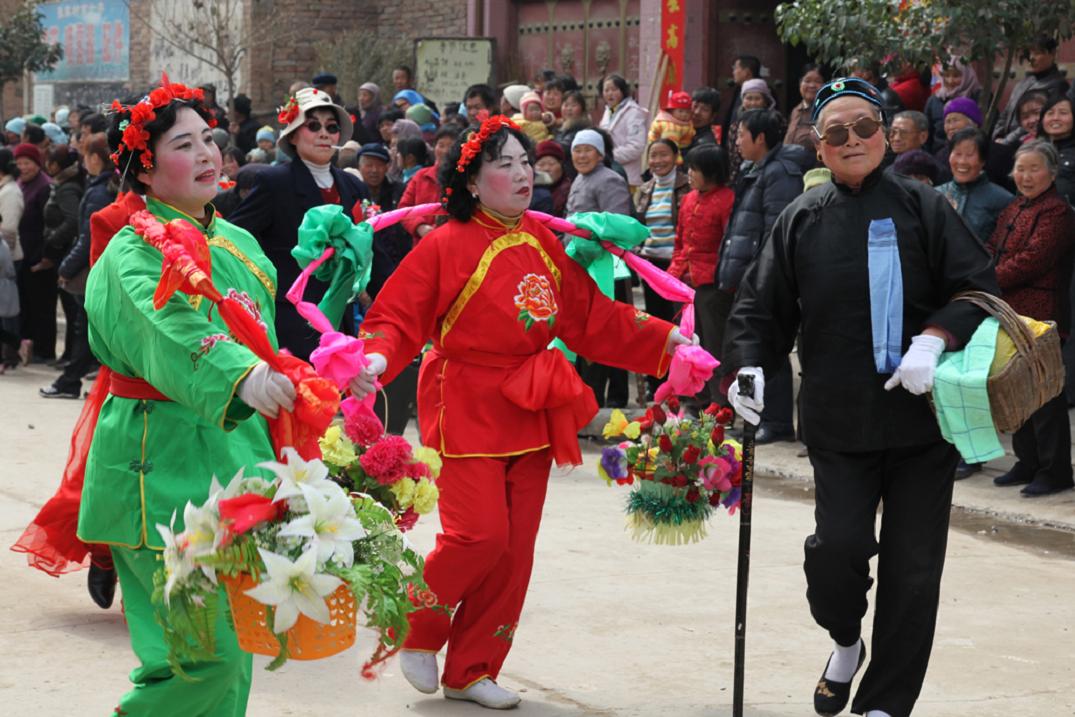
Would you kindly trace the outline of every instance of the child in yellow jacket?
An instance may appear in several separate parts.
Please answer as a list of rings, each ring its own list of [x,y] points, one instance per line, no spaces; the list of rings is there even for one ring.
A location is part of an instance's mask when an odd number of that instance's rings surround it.
[[[695,129],[691,121],[692,103],[690,95],[684,91],[670,91],[666,103],[651,125],[648,136],[648,145],[664,137],[676,143],[680,149],[679,163],[682,163],[683,152],[689,147],[695,135]]]
[[[547,126],[555,120],[552,113],[544,111],[541,99],[536,92],[530,91],[523,95],[520,101],[520,113],[512,118],[524,133],[535,143],[553,138]]]

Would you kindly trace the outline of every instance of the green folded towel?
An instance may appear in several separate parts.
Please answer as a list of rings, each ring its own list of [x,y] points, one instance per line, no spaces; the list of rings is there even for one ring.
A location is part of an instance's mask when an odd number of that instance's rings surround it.
[[[981,463],[1003,456],[1004,452],[992,418],[987,388],[989,373],[995,352],[999,323],[995,318],[989,317],[982,322],[966,346],[960,351],[944,353],[939,361],[934,378],[933,397],[938,422],[943,438],[954,445],[967,464]]]

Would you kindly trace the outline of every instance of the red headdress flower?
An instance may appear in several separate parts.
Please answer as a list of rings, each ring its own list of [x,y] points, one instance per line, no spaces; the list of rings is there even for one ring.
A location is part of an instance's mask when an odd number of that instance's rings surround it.
[[[112,155],[113,161],[118,167],[121,153],[125,150],[130,152],[141,151],[141,164],[147,170],[153,167],[153,155],[148,146],[150,135],[144,126],[156,119],[156,111],[165,107],[177,100],[202,102],[205,96],[200,88],[191,88],[179,83],[171,83],[166,73],[162,73],[161,85],[137,103],[130,106],[123,105],[117,100],[113,101],[111,108],[114,112],[128,112],[130,117],[120,122],[122,137],[116,151]],[[216,127],[216,120],[212,117],[207,121],[210,127]]]
[[[519,131],[518,125],[505,115],[497,115],[489,116],[486,110],[478,114],[478,119],[481,123],[478,131],[470,133],[461,150],[461,155],[456,167],[457,172],[463,173],[467,166],[482,150],[483,143],[505,126]]]
[[[278,122],[285,127],[291,123],[299,113],[299,106],[295,96],[291,96],[285,105],[278,110]]]

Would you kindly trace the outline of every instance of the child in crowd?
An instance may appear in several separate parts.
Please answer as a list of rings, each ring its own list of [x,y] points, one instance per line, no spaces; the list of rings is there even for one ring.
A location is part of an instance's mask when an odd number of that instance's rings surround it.
[[[402,139],[398,141],[396,147],[402,169],[402,181],[405,185],[417,172],[428,164],[428,147],[421,137]]]
[[[692,102],[691,97],[686,91],[670,91],[665,105],[651,125],[648,136],[648,144],[652,145],[656,141],[664,138],[669,139],[676,143],[680,150],[677,164],[682,164],[685,151],[690,145],[695,135],[695,129],[692,123]]]
[[[513,119],[523,132],[535,143],[553,138],[548,127],[555,119],[552,113],[544,111],[541,99],[535,91],[525,93],[520,101],[520,114],[516,115]]]

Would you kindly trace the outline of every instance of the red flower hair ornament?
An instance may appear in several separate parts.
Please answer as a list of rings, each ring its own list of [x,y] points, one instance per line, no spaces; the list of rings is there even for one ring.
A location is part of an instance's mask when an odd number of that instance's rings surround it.
[[[278,121],[282,126],[287,127],[295,118],[299,112],[299,105],[295,96],[291,96],[285,105],[278,110]]]
[[[205,99],[201,88],[191,88],[179,83],[171,83],[166,73],[162,73],[161,85],[133,105],[127,107],[115,99],[110,107],[113,112],[129,112],[129,118],[121,121],[119,127],[122,132],[122,137],[116,150],[111,156],[113,163],[119,166],[119,159],[123,151],[133,152],[141,151],[140,162],[146,170],[153,168],[153,155],[148,146],[150,135],[144,126],[156,119],[156,111],[165,108],[175,100],[201,102]],[[206,122],[211,128],[217,125],[215,118],[211,118]]]
[[[489,116],[487,111],[481,111],[477,118],[481,123],[478,131],[469,133],[468,137],[461,150],[461,155],[456,167],[457,172],[463,173],[470,162],[481,153],[483,145],[487,140],[505,126],[519,131],[518,125],[505,115],[497,115]]]

